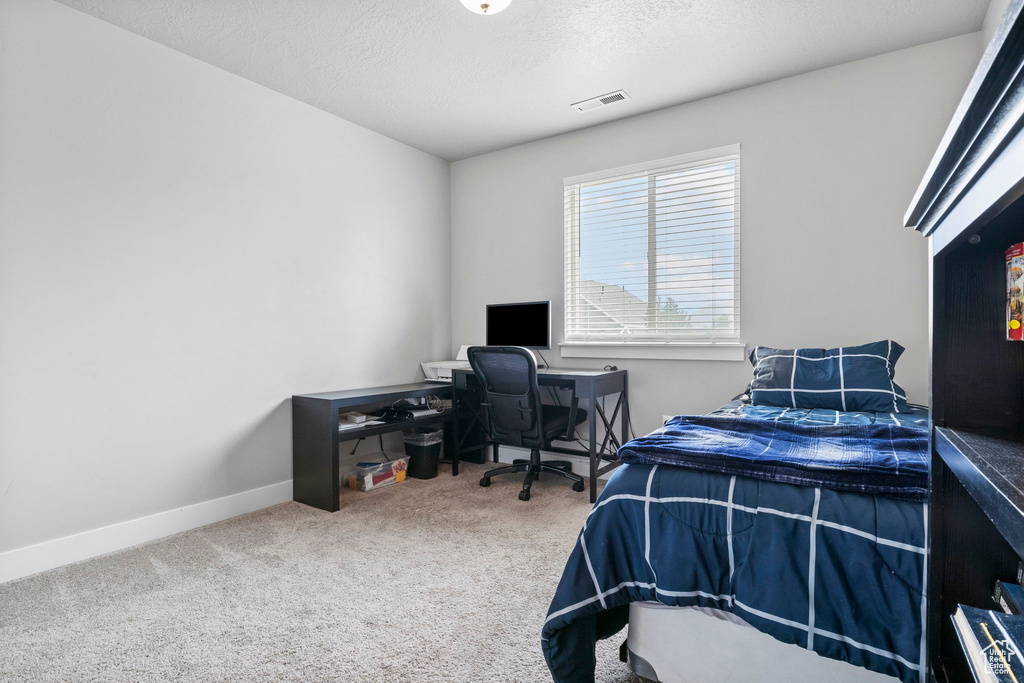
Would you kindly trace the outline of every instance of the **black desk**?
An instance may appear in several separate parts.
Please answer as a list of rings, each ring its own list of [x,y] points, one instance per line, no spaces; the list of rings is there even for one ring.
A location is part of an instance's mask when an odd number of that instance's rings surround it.
[[[425,425],[449,423],[451,417],[450,411],[409,421],[395,422],[339,431],[339,416],[342,412],[394,402],[399,399],[432,395],[445,399],[452,397],[452,385],[421,382],[410,384],[292,396],[293,463],[293,500],[331,512],[338,512],[340,491],[339,474],[339,446],[342,442]],[[445,428],[445,447],[447,452],[454,453],[451,429]],[[453,474],[457,473],[457,464],[453,469]]]
[[[618,447],[628,439],[629,423],[626,371],[584,370],[546,368],[538,370],[538,383],[542,386],[574,389],[577,398],[588,412],[589,439],[587,449],[552,447],[545,451],[585,456],[589,458],[590,491],[590,503],[596,502],[596,483],[598,476],[619,466],[616,454]],[[463,453],[495,445],[486,441],[480,404],[482,391],[472,370],[458,369],[453,371],[453,412],[456,417],[451,426],[453,448],[448,451],[452,457],[453,475],[458,473],[458,461]],[[597,399],[614,394],[619,395],[609,414]],[[604,434],[601,443],[597,442],[598,419],[603,424]],[[463,419],[464,413],[472,413],[475,419],[467,430],[470,420]],[[602,468],[597,466],[602,459],[611,462]],[[618,420],[618,435],[615,428]]]

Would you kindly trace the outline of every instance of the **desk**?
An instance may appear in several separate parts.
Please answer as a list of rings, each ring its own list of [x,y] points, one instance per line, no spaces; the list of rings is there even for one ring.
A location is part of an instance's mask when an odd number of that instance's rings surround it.
[[[392,403],[398,399],[434,395],[446,400],[452,396],[452,387],[448,385],[422,382],[410,384],[292,396],[293,465],[293,500],[331,512],[338,512],[340,491],[339,474],[339,445],[345,441],[432,424],[448,424],[452,413],[447,412],[406,421],[388,423],[339,431],[338,426],[340,412]],[[445,428],[446,451],[455,452],[450,446],[451,430]]]
[[[619,465],[616,453],[621,444],[628,440],[629,420],[626,370],[538,369],[538,383],[543,386],[575,389],[577,399],[584,402],[588,415],[589,436],[587,450],[551,446],[546,452],[587,456],[589,460],[590,502],[596,502],[596,482],[598,477]],[[472,370],[456,369],[453,373],[453,412],[456,418],[452,423],[452,447],[450,451],[454,475],[458,473],[458,461],[462,453],[483,448],[491,444],[483,438],[473,438],[485,430],[481,406],[482,390]],[[618,397],[609,415],[597,399],[614,394]],[[476,425],[470,433],[466,427],[468,421],[460,417],[465,413],[472,413]],[[598,419],[602,423],[604,433],[601,443],[597,442]],[[611,462],[602,468],[597,467],[601,459]],[[615,428],[618,420],[618,435]]]

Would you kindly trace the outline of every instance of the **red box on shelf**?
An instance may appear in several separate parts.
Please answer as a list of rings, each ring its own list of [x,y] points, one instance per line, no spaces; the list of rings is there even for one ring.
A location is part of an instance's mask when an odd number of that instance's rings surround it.
[[[1021,341],[1024,336],[1024,296],[1022,289],[1024,282],[1024,243],[1016,243],[1006,250],[1007,296],[1007,340]]]

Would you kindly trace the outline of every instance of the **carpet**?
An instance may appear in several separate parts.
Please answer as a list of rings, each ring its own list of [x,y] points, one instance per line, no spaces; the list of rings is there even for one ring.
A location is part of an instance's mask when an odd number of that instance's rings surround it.
[[[331,514],[296,503],[287,503],[0,586],[0,680],[7,681],[503,681],[550,681],[538,641],[542,622],[562,569],[589,508],[586,493],[575,493],[562,478],[547,477],[535,484],[530,502],[518,501],[521,476],[497,477],[488,489],[476,484],[485,466],[467,465],[458,478],[444,467],[436,480],[414,480],[369,493],[343,492],[340,512]],[[599,645],[597,681],[611,683],[638,681],[616,657],[625,632]]]

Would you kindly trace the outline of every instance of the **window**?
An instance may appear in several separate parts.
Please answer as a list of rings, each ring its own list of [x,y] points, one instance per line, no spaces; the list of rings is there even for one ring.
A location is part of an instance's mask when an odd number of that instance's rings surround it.
[[[737,145],[565,180],[565,340],[567,344],[739,343],[739,317],[740,151]]]

